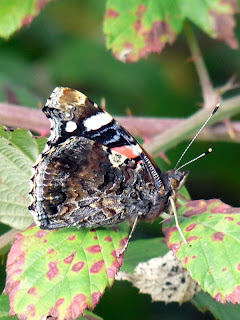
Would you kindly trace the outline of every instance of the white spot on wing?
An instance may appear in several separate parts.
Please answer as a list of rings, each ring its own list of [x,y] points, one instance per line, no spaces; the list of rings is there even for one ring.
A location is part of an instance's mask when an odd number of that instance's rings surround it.
[[[133,150],[135,155],[140,155],[142,153],[142,149],[141,148],[138,144],[134,145],[132,143],[131,147]]]
[[[68,121],[66,124],[65,130],[68,132],[72,132],[76,130],[77,128],[77,126],[76,122],[72,121]]]
[[[84,120],[84,126],[85,126],[87,131],[96,130],[109,123],[113,120],[112,116],[106,112],[101,112],[94,115]]]

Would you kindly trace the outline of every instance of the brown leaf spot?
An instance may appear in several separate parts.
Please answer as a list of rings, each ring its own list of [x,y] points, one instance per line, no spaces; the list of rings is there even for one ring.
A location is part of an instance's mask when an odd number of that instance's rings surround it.
[[[28,291],[27,293],[31,295],[36,296],[37,294],[36,288],[35,287],[31,287]]]
[[[229,221],[234,221],[234,218],[232,217],[228,217],[230,216],[223,218]]]
[[[83,313],[88,306],[87,299],[87,297],[83,294],[77,294],[73,299],[71,304],[68,309],[67,315],[65,317],[70,319],[74,319],[78,318],[80,314],[84,314]]]
[[[186,206],[186,208],[188,208],[190,207],[191,209],[184,213],[184,217],[191,217],[196,215],[200,215],[206,212],[207,210],[207,201],[199,200],[189,202]]]
[[[176,226],[172,226],[169,228],[165,228],[165,224],[167,224],[173,219],[172,218],[165,220],[163,224],[163,230],[162,228],[164,235],[165,235],[167,244],[170,250],[172,250],[175,255],[179,249],[180,249],[181,245],[180,243],[171,243],[170,240],[171,237],[174,232],[178,232],[178,230]]]
[[[121,265],[118,261],[113,261],[112,266],[108,268],[107,269],[107,274],[109,278],[113,278],[113,280],[118,271]]]
[[[98,237],[96,236],[94,236],[94,240],[98,240]]]
[[[76,239],[76,235],[73,235],[69,236],[67,240],[72,241]]]
[[[119,244],[122,249],[127,242],[128,238],[126,237],[122,239],[121,239]]]
[[[58,276],[59,272],[59,270],[57,266],[57,262],[50,262],[48,265],[49,271],[47,272],[47,276],[49,280],[51,280],[57,276]]]
[[[102,269],[104,265],[104,260],[100,260],[100,261],[94,263],[90,269],[90,273],[99,273]]]
[[[105,19],[110,18],[115,18],[119,16],[119,13],[115,10],[110,8],[110,9],[107,10],[105,14]]]
[[[234,304],[238,303],[239,305],[240,301],[240,286],[238,286],[234,289],[233,293],[226,295],[225,300],[226,298],[226,302],[230,302]]]
[[[141,19],[143,15],[146,11],[147,9],[146,5],[142,4],[138,5],[138,6],[136,14],[139,19]]]
[[[211,213],[220,213],[224,214],[227,213],[231,213],[232,209],[232,207],[220,201],[219,201],[217,202],[216,203],[217,207],[213,208],[211,211]]]
[[[198,236],[191,236],[187,238],[187,241],[190,242],[198,239]]]
[[[50,0],[38,0],[36,4],[37,11],[39,12],[46,4],[50,2]]]
[[[95,245],[91,246],[85,249],[90,253],[94,253],[93,254],[101,252],[101,247],[98,245]]]
[[[104,238],[104,241],[108,242],[112,242],[113,241],[112,237],[108,236]]]
[[[214,233],[211,237],[213,241],[223,241],[224,240],[225,234],[221,232],[218,232]]]
[[[76,263],[75,263],[72,268],[72,271],[77,272],[78,272],[84,268],[85,264],[85,262],[84,261],[80,261]]]
[[[183,259],[183,264],[187,264],[189,261],[189,257],[188,256]]]
[[[48,254],[51,254],[55,252],[55,250],[53,248],[49,248],[48,250]]]
[[[239,222],[238,220],[237,225],[240,225],[240,221]]]
[[[181,244],[179,243],[170,243],[172,244],[168,244],[168,246],[171,251],[173,251],[174,255],[176,255],[178,251],[181,247]]]
[[[64,298],[59,298],[61,299],[58,299],[54,307],[50,309],[49,315],[50,313],[51,317],[50,315],[49,318],[47,316],[47,319],[57,319],[59,318],[59,306],[63,304],[65,300]]]
[[[27,308],[27,314],[29,318],[27,319],[29,319],[33,318],[36,314],[36,309],[34,304],[28,304],[26,310]]]
[[[117,258],[117,255],[116,250],[113,250],[111,253],[111,255],[115,258]]]
[[[56,305],[57,306],[61,306],[59,305],[63,304],[65,299],[63,298],[61,298],[57,300]]]
[[[34,17],[34,15],[29,15],[25,16],[22,20],[22,26],[27,25],[28,25],[33,21]]]
[[[213,23],[213,28],[216,35],[217,39],[224,41],[233,49],[237,49],[238,47],[238,42],[234,35],[235,20],[233,15],[232,14],[220,13],[219,12],[215,10],[211,10],[210,13]]]
[[[101,293],[99,292],[94,292],[91,296],[92,300],[93,308],[98,304],[101,296]]]
[[[71,255],[64,259],[64,263],[69,264],[71,264],[76,254],[76,252],[73,252]]]
[[[223,303],[222,294],[221,293],[217,293],[214,298],[214,299],[220,303]]]
[[[226,272],[227,270],[227,268],[222,268],[222,272]]]
[[[239,272],[240,270],[240,264],[239,262],[237,269]]]
[[[108,278],[113,279],[114,279],[116,274],[114,269],[112,268],[107,268],[107,274]]]
[[[137,20],[134,24],[133,26],[136,32],[140,33],[141,29],[143,29],[143,26],[141,21]]]
[[[208,217],[209,219],[213,218],[213,215],[211,215]]]
[[[140,30],[140,33],[143,35],[145,43],[145,48],[141,49],[140,54],[141,57],[145,57],[148,53],[152,52],[156,52],[160,53],[163,49],[165,45],[167,42],[171,44],[173,43],[176,37],[176,32],[172,30],[168,23],[164,21],[155,21],[152,26],[153,27],[149,30]]]
[[[49,232],[44,230],[40,230],[36,232],[35,236],[39,238],[41,238],[45,237],[48,233]]]
[[[185,228],[187,229],[184,229],[188,232],[194,229],[197,225],[195,222],[194,224],[192,224]]]

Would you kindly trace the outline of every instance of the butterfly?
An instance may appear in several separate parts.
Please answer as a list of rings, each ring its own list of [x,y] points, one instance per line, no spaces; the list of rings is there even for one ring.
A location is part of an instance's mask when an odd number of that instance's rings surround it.
[[[110,114],[104,111],[81,92],[70,88],[56,87],[42,110],[51,123],[51,133],[45,148],[32,170],[31,187],[30,195],[32,200],[29,209],[33,215],[36,223],[41,229],[55,229],[73,226],[80,228],[93,228],[105,226],[113,226],[124,221],[129,221],[132,226],[129,239],[139,220],[154,221],[171,203],[178,228],[185,243],[187,242],[183,235],[178,223],[175,201],[176,193],[184,184],[188,175],[188,171],[173,170],[163,173],[151,158],[126,129],[121,126]]]

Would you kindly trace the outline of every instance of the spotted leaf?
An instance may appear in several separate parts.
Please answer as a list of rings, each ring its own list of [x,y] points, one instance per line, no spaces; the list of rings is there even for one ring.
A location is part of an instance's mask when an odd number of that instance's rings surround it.
[[[43,150],[46,139],[34,139],[29,131],[22,129],[18,129],[14,131],[7,131],[0,125],[0,164],[1,162],[0,171],[0,222],[4,223],[18,230],[23,230],[31,224],[33,219],[30,213],[29,215],[28,207],[30,200],[28,196],[29,188],[29,180],[31,176],[31,168],[35,162],[40,152]]]
[[[45,316],[50,315],[56,317],[60,320],[66,319],[71,320],[78,318],[87,308],[92,309],[96,306],[106,287],[112,285],[114,280],[115,275],[122,263],[123,256],[116,258],[124,244],[128,233],[128,227],[125,225],[120,225],[118,230],[113,228],[92,230],[86,229],[77,230],[76,228],[63,229],[51,231],[40,230],[37,226],[33,225],[25,231],[17,234],[7,260],[7,277],[5,291],[9,296],[10,304],[10,315],[17,314],[19,319],[25,319],[38,320]]]
[[[2,0],[0,3],[0,36],[4,38],[9,38],[12,34],[25,25],[29,25],[35,17],[40,11],[50,0],[20,0],[16,1]]]
[[[190,202],[180,208],[179,213],[179,217],[181,228],[187,240],[191,246],[187,246],[182,240],[172,218],[164,222],[163,229],[167,242],[169,248],[173,251],[177,258],[181,260],[184,266],[189,272],[192,278],[200,284],[203,290],[208,292],[213,298],[222,303],[228,302],[235,303],[240,303],[240,254],[239,250],[240,240],[240,208],[235,208],[223,203],[219,200],[214,199],[212,200],[199,200]]]
[[[188,0],[157,0],[153,1],[143,0],[124,1],[118,0],[107,0],[107,10],[105,16],[104,30],[107,37],[107,47],[112,50],[116,58],[125,62],[135,62],[141,58],[146,56],[152,52],[161,52],[167,44],[172,44],[175,40],[178,34],[182,31],[185,20],[190,20],[212,38],[225,41],[231,48],[237,48],[238,44],[234,36],[233,30],[235,23],[233,15],[238,11],[236,0],[193,1],[190,6]]]

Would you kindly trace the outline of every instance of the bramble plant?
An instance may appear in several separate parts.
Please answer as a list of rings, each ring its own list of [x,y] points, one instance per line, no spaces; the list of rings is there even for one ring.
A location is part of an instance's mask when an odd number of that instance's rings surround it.
[[[88,319],[103,319],[92,312],[102,296],[106,288],[112,286],[114,280],[128,280],[142,292],[151,295],[153,301],[180,302],[190,301],[202,312],[209,310],[216,319],[238,319],[240,311],[240,208],[233,207],[218,199],[202,200],[192,200],[186,188],[180,191],[177,202],[180,227],[191,246],[184,244],[175,224],[174,218],[169,214],[162,215],[164,236],[148,239],[132,240],[123,256],[117,257],[129,233],[129,225],[125,223],[109,228],[100,228],[95,230],[70,228],[58,230],[42,230],[33,223],[33,216],[28,212],[31,170],[46,143],[51,125],[39,109],[28,108],[39,105],[31,81],[30,69],[15,60],[17,65],[11,70],[13,78],[0,75],[1,90],[0,95],[1,100],[0,107],[1,120],[0,133],[0,222],[10,227],[8,231],[4,227],[0,241],[0,252],[4,258],[8,252],[6,268],[6,281],[4,293],[0,298],[0,319],[9,319],[9,315],[24,319],[38,320],[48,316],[61,320]],[[173,44],[183,33],[191,54],[191,60],[195,66],[201,87],[202,107],[188,119],[172,119],[142,118],[132,116],[116,118],[129,132],[144,138],[144,148],[156,158],[160,151],[162,158],[166,159],[166,152],[195,133],[220,101],[220,109],[210,121],[210,126],[223,121],[225,125],[208,127],[203,132],[203,140],[239,141],[240,122],[230,122],[229,118],[240,114],[240,97],[237,93],[233,96],[222,96],[227,92],[238,88],[239,84],[232,78],[222,87],[214,89],[195,34],[201,30],[221,46],[223,41],[233,50],[238,49],[238,42],[234,34],[235,15],[238,11],[238,0],[193,1],[190,6],[188,0],[174,1],[157,0],[151,1],[135,1],[107,0],[103,28],[107,47],[121,63],[117,70],[120,80],[116,80],[115,84],[126,81],[121,75],[122,63],[129,63],[126,68],[153,53],[160,54],[168,51],[167,44]],[[25,25],[31,28],[43,8],[47,11],[49,6],[61,6],[58,2],[30,0],[0,2],[0,35],[3,39],[1,45]],[[70,73],[73,80],[65,86],[74,86],[78,71],[84,79],[95,79],[91,72],[97,71],[86,63],[81,55],[82,69],[74,66],[70,70],[61,62],[57,81],[63,81],[65,69],[67,78]],[[43,86],[46,95],[51,85],[46,85],[46,76],[37,68],[35,74],[39,75],[38,86]],[[86,56],[91,53],[93,46],[83,40],[81,45],[86,46]],[[66,40],[60,31],[50,42]],[[9,58],[7,53],[0,68],[7,71],[7,62]],[[55,58],[51,57],[47,63],[49,69],[54,68]],[[77,56],[83,54],[81,48],[75,47],[72,54]],[[149,97],[153,88],[157,90],[152,80],[149,91]],[[94,57],[95,64],[101,64],[100,58]],[[68,38],[68,45],[74,40]],[[44,42],[45,38],[35,40]],[[147,81],[153,77],[151,72]],[[8,130],[13,127],[18,129]]]

